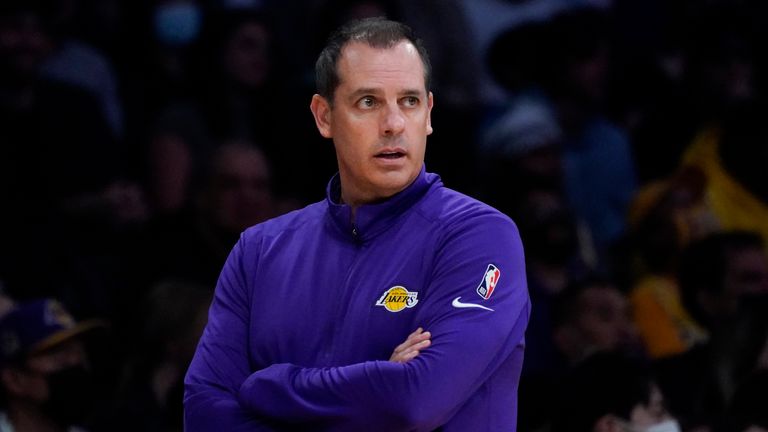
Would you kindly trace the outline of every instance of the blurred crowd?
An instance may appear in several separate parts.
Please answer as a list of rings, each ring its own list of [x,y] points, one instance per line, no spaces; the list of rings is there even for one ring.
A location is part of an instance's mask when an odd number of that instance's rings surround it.
[[[425,165],[449,186],[497,207],[516,221],[525,244],[529,290],[533,304],[520,391],[519,431],[663,431],[673,418],[682,432],[768,432],[768,193],[767,4],[756,0],[161,0],[1,0],[0,17],[0,316],[0,430],[54,431],[58,430],[125,431],[181,431],[182,379],[203,327],[219,270],[242,229],[324,198],[326,184],[337,168],[332,143],[319,137],[308,107],[314,88],[314,60],[330,32],[349,19],[383,15],[409,24],[424,41],[433,63],[435,106]]]

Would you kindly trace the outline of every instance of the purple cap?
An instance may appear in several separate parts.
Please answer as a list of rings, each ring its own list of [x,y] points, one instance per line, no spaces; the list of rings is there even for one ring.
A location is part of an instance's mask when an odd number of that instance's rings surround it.
[[[0,319],[0,363],[5,363],[29,355],[41,352],[92,329],[104,326],[103,321],[93,320],[77,323],[71,315],[58,301],[51,299],[42,299],[19,303]]]

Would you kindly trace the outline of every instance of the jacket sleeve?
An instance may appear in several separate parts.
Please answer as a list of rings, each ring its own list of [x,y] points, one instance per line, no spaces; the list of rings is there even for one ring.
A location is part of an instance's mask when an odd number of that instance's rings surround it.
[[[354,430],[390,430],[429,431],[447,422],[501,365],[516,367],[515,380],[519,380],[525,331],[528,322],[530,306],[526,283],[522,246],[516,227],[507,217],[495,214],[472,220],[465,220],[443,240],[437,251],[432,275],[416,321],[432,333],[432,345],[406,364],[383,361],[370,361],[341,367],[321,368],[305,368],[290,364],[276,364],[251,374],[241,386],[239,396],[241,405],[258,415],[278,419],[314,423],[335,431]],[[486,300],[476,292],[491,263],[502,272],[492,295]],[[451,302],[458,297],[464,303],[478,304],[486,308],[453,306]],[[510,391],[516,391],[517,382],[508,383]],[[521,357],[519,362],[507,361],[514,355]]]
[[[247,330],[249,310],[246,279],[243,269],[244,249],[242,237],[229,256],[218,281],[207,324],[185,378],[184,413],[185,431],[241,431],[258,432],[275,430],[267,421],[243,409],[238,402],[236,396],[240,386],[250,373],[247,352]]]

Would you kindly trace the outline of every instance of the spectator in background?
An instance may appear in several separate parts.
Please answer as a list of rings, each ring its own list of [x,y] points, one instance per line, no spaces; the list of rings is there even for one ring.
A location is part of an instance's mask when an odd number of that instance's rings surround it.
[[[228,234],[232,240],[247,228],[275,216],[276,203],[271,191],[273,186],[272,177],[272,169],[260,149],[247,142],[238,141],[228,143],[219,148],[212,159],[208,182],[200,198],[200,206],[203,216],[214,222],[214,225]],[[234,243],[232,242],[224,247],[229,250]]]
[[[196,194],[193,206],[178,214],[164,218],[157,219],[151,228],[152,260],[147,264],[155,268],[152,280],[159,281],[171,279],[191,282],[205,286],[213,287],[226,257],[244,229],[276,215],[276,202],[272,192],[272,169],[262,151],[251,143],[241,142],[231,142],[222,145],[212,154],[203,187]]]
[[[635,197],[630,214],[630,234],[633,266],[632,271],[633,286],[630,296],[634,320],[647,351],[652,358],[661,358],[683,353],[707,339],[706,332],[690,315],[683,305],[677,275],[679,257],[686,245],[717,229],[717,224],[710,212],[701,206],[705,180],[698,170],[684,170],[671,179],[645,188]]]
[[[104,431],[182,432],[183,409],[182,404],[184,374],[194,353],[195,347],[207,321],[207,312],[212,296],[210,288],[178,282],[166,282],[157,285],[150,291],[139,309],[138,319],[134,316],[133,329],[134,345],[130,354],[131,359],[126,363],[113,409],[103,425]]]
[[[757,231],[765,238],[768,231],[763,223],[766,213],[765,172],[766,150],[762,118],[765,114],[765,104],[760,92],[754,46],[758,41],[750,32],[764,10],[752,6],[748,8],[728,2],[712,2],[703,8],[692,8],[687,12],[694,14],[685,27],[690,44],[685,54],[686,80],[693,89],[687,100],[688,110],[696,114],[696,135],[682,143],[687,145],[678,170],[683,172],[698,171],[703,178],[701,193],[697,193],[692,211],[704,209],[713,215],[718,227],[725,230],[742,229]],[[668,180],[685,174],[674,173],[661,182],[652,183],[646,189],[669,188],[673,182]]]
[[[712,213],[723,230],[748,230],[757,232],[764,238],[768,238],[768,172],[765,168],[768,164],[768,133],[764,125],[766,111],[764,102],[756,101],[738,105],[729,109],[720,126],[703,131],[687,149],[682,163],[682,167],[692,167],[701,171],[706,181],[702,199],[703,203]]]
[[[627,209],[636,188],[635,168],[627,133],[607,116],[605,106],[610,75],[611,48],[607,15],[597,9],[578,9],[557,15],[549,25],[549,45],[551,54],[545,68],[545,87],[555,106],[563,133],[563,166],[565,189],[571,206],[576,216],[585,222],[591,233],[599,259],[605,261],[609,256],[609,251],[625,233]]]
[[[316,175],[315,171],[334,163],[322,151],[322,145],[314,145],[318,139],[306,140],[311,122],[295,122],[294,108],[287,108],[294,98],[292,89],[278,85],[276,52],[273,48],[272,31],[264,14],[249,10],[235,10],[210,14],[197,43],[197,85],[184,96],[165,105],[150,139],[150,150],[148,154],[149,177],[154,207],[161,214],[171,214],[189,205],[202,183],[206,165],[219,143],[235,140],[249,141],[259,146],[274,169],[276,192],[304,203],[311,193],[306,183]],[[323,178],[333,171],[328,169]],[[303,154],[301,158],[295,157],[297,153]],[[327,164],[315,163],[326,160]]]
[[[150,5],[149,16],[152,45],[150,45],[152,58],[152,68],[149,72],[154,74],[154,90],[158,92],[160,101],[167,101],[171,98],[182,96],[193,88],[195,75],[192,67],[195,53],[196,43],[199,39],[207,11],[199,0],[153,0]]]
[[[590,250],[589,240],[580,235],[579,223],[570,212],[563,189],[561,150],[560,146],[561,132],[553,112],[534,98],[521,96],[495,121],[484,131],[479,151],[478,177],[483,199],[512,217],[517,223],[526,244],[526,274],[532,302],[536,304],[531,313],[526,340],[526,356],[520,390],[520,430],[532,430],[549,421],[551,414],[548,400],[565,363],[555,344],[553,316],[558,297],[575,280],[582,279],[589,268]],[[514,79],[507,73],[507,79]]]
[[[681,432],[680,426],[667,409],[663,392],[659,388],[649,369],[638,361],[616,353],[598,353],[587,359],[572,371],[566,379],[556,409],[557,415],[551,432],[612,432],[631,431],[654,432]]]
[[[571,282],[564,291],[553,296],[552,305],[544,303],[551,322],[542,323],[542,315],[538,317],[536,332],[527,338],[533,346],[531,361],[526,365],[520,387],[521,411],[520,421],[522,430],[537,430],[553,421],[552,396],[558,392],[563,380],[574,368],[578,368],[587,358],[598,353],[612,352],[642,358],[635,330],[630,319],[627,298],[608,280],[590,276],[578,281]],[[545,328],[549,330],[549,334],[544,333]]]
[[[549,144],[557,146],[561,162],[562,182],[569,206],[577,220],[584,224],[595,248],[597,263],[606,271],[611,265],[609,252],[624,235],[626,212],[636,187],[633,158],[626,133],[606,115],[611,52],[608,16],[601,10],[581,7],[559,12],[548,21],[527,23],[501,34],[493,43],[488,60],[497,81],[509,91],[512,98],[501,114],[493,115],[482,133],[481,152],[487,152],[490,141],[494,141],[516,120],[530,118],[551,123]],[[492,188],[494,183],[484,183],[485,188]]]
[[[205,30],[202,57],[206,63],[200,68],[208,72],[203,78],[199,91],[201,111],[213,137],[217,142],[240,140],[253,142],[261,148],[273,169],[275,193],[304,202],[317,198],[311,194],[311,180],[319,178],[324,179],[333,172],[334,162],[317,142],[310,116],[303,111],[299,113],[293,101],[306,96],[283,80],[282,62],[287,54],[276,50],[273,30],[269,16],[259,11],[247,10],[236,10],[212,15],[209,26]],[[301,158],[296,157],[296,153],[303,154]],[[323,190],[316,190],[318,196]]]
[[[96,322],[85,322],[77,323],[59,303],[50,299],[19,303],[0,319],[0,381],[4,398],[3,411],[0,415],[0,431],[14,430],[36,432],[65,431],[78,431],[93,414],[99,388],[94,381],[82,340],[83,334],[101,325]]]
[[[625,295],[609,281],[598,278],[588,278],[583,281],[575,282],[559,296],[554,324],[554,339],[559,351],[568,365],[576,365],[595,352],[612,351],[621,351],[635,355],[640,354],[636,331],[630,319],[628,301]]]
[[[69,84],[87,91],[98,101],[103,118],[107,121],[113,135],[117,138],[123,138],[124,124],[122,102],[118,92],[118,81],[110,61],[100,50],[77,35],[76,25],[83,24],[79,16],[85,14],[86,5],[84,0],[71,0],[67,2],[57,1],[50,1],[55,17],[54,30],[56,34],[55,43],[41,68],[40,72],[45,78]]]
[[[537,309],[532,311],[527,336],[526,357],[529,361],[524,365],[524,374],[541,372],[545,373],[559,364],[557,352],[553,338],[556,311],[559,297],[576,281],[584,278],[589,269],[580,257],[579,242],[576,223],[568,212],[563,196],[551,191],[533,190],[523,197],[517,210],[512,214],[519,223],[522,237],[529,246],[526,251],[528,260],[526,272],[532,301],[536,301]]]
[[[200,55],[199,40],[205,19],[209,18],[201,4],[195,0],[174,1],[156,0],[153,4],[148,17],[151,23],[151,47],[153,51],[152,61],[145,65],[149,77],[144,91],[149,94],[148,106],[156,114],[146,120],[152,122],[148,133],[147,166],[147,180],[150,202],[154,211],[161,214],[170,214],[187,206],[200,177],[206,158],[210,155],[211,134],[194,99],[197,89],[200,84],[197,63]]]
[[[684,425],[712,427],[720,421],[738,383],[754,369],[766,340],[765,302],[759,300],[768,290],[768,263],[761,238],[753,232],[724,232],[714,234],[690,244],[683,252],[678,272],[683,305],[700,326],[706,330],[708,339],[681,354],[660,359],[655,365],[661,385],[670,402],[670,406],[679,416]]]
[[[479,169],[483,194],[490,196],[503,196],[508,203],[505,207],[511,208],[517,200],[532,188],[563,189],[562,139],[563,132],[556,112],[537,79],[541,62],[536,56],[544,49],[541,42],[544,24],[530,24],[515,28],[505,33],[494,42],[488,61],[497,81],[503,84],[511,94],[509,102],[497,113],[490,114],[486,123],[479,131],[478,155],[480,162]],[[498,190],[501,185],[504,192],[499,195]]]
[[[644,187],[636,197],[632,216],[638,229],[635,233],[639,250],[645,257],[644,264],[654,266],[639,282],[632,296],[635,309],[635,316],[644,339],[652,355],[658,357],[684,353],[703,340],[700,324],[691,321],[687,311],[680,306],[675,263],[678,253],[688,243],[720,230],[750,230],[768,237],[768,208],[765,187],[768,183],[765,167],[768,162],[768,145],[764,144],[767,137],[761,123],[764,112],[761,103],[748,103],[731,107],[721,126],[704,132],[691,144],[677,173],[666,179],[656,181]],[[753,251],[756,263],[760,262],[759,251]]]

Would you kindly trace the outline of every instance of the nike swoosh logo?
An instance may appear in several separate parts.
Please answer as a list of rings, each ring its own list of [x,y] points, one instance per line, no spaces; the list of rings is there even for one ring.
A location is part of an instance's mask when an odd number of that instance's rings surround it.
[[[490,311],[494,311],[494,310],[485,306],[479,304],[469,303],[465,303],[460,301],[461,296],[459,296],[452,301],[452,306],[456,308],[478,308]]]

